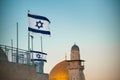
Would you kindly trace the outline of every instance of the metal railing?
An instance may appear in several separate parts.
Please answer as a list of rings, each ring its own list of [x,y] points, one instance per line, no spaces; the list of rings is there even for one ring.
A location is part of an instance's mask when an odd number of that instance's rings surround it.
[[[9,63],[10,62],[12,62],[16,63],[16,52],[17,48],[13,47],[0,44],[0,48],[4,51],[8,58]],[[31,64],[33,62],[29,61],[31,63],[28,63],[28,56],[30,55],[28,51],[29,50],[19,49],[18,50],[18,63],[21,64]]]

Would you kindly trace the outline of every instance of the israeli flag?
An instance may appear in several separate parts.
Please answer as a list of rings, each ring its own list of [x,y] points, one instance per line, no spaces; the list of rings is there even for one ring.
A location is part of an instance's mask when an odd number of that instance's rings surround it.
[[[43,16],[36,15],[30,14],[28,14],[29,21],[29,25],[28,30],[29,31],[36,33],[42,33],[40,34],[50,35],[50,31],[49,26],[50,22],[49,19]]]
[[[46,57],[47,54],[42,52],[36,51],[30,51],[31,53],[31,61],[43,61],[47,62]]]

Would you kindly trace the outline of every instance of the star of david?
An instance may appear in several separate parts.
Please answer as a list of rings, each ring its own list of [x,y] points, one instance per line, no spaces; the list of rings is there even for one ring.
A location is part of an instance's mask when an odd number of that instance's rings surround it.
[[[39,30],[42,26],[43,28],[43,23],[40,21],[36,22],[36,25],[34,26],[38,27]]]
[[[41,55],[39,54],[36,55],[37,58],[41,58]]]

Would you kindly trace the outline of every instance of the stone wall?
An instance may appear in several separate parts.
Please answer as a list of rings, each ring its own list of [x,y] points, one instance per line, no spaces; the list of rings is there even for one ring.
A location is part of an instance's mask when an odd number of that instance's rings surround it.
[[[0,80],[48,80],[49,78],[48,74],[41,74],[36,72],[35,66],[28,65],[22,64],[18,64],[10,62],[7,61],[7,58],[5,58],[6,56],[2,54],[4,54],[2,50],[0,48],[0,55],[1,53],[0,58]]]
[[[37,73],[37,76],[39,80],[49,80],[49,75],[44,73],[44,74]]]
[[[35,66],[26,65],[20,64],[11,63],[11,62],[0,61],[0,80],[48,80],[49,78],[48,79],[48,74],[42,74],[36,73]]]

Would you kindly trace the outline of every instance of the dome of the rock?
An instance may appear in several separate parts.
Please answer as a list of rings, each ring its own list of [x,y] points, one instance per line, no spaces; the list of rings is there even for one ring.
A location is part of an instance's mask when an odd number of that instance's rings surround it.
[[[49,80],[69,80],[69,73],[67,69],[67,62],[65,61],[63,61],[59,63],[51,70],[49,77]]]

